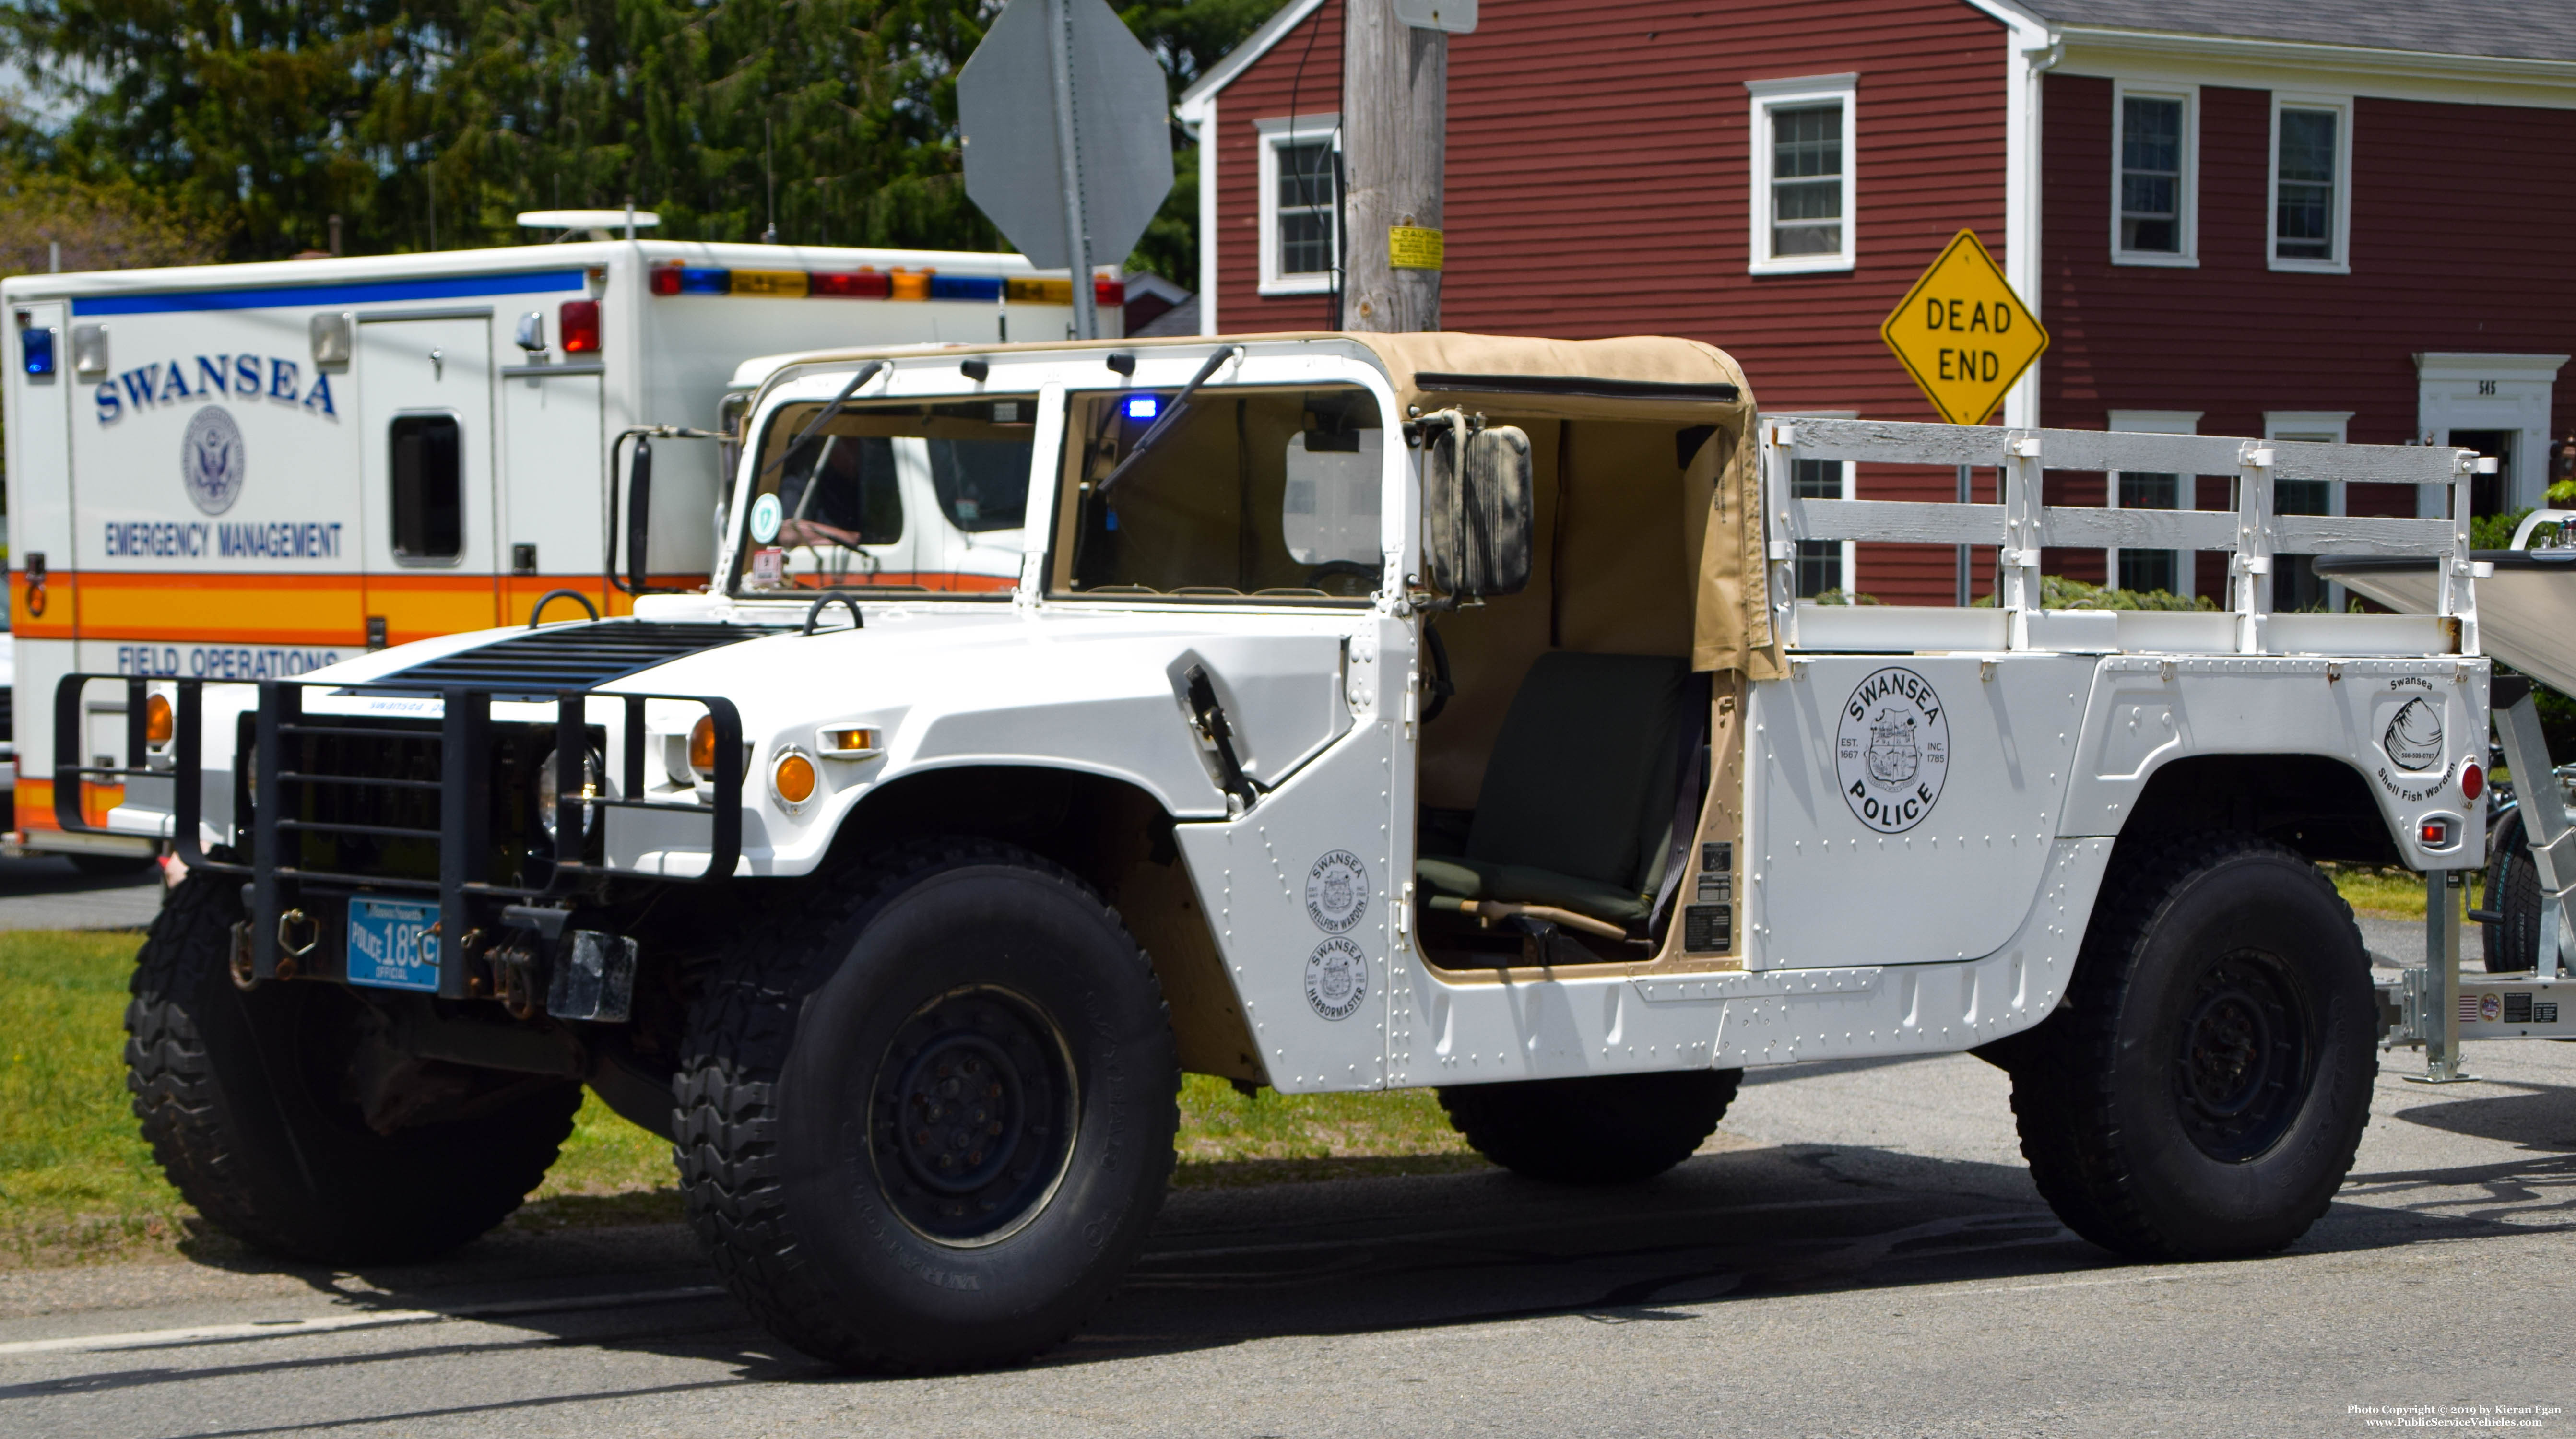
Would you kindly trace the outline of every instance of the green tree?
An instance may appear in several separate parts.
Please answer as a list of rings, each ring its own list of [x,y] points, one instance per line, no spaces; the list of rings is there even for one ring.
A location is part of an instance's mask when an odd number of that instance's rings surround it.
[[[358,253],[511,243],[521,209],[637,203],[661,212],[667,236],[755,239],[774,216],[782,238],[821,243],[995,249],[1003,242],[962,194],[953,79],[1001,6],[994,0],[337,0],[22,0],[0,10],[0,36],[73,112],[58,134],[0,138],[0,145],[56,173],[127,185],[160,198],[199,232],[221,234],[227,259],[275,258],[325,244],[330,215],[346,216],[345,245]],[[1127,7],[1121,15],[1163,62],[1173,97],[1274,12],[1281,0],[1189,0]],[[1175,188],[1135,260],[1187,282],[1195,272],[1195,162],[1184,151]]]

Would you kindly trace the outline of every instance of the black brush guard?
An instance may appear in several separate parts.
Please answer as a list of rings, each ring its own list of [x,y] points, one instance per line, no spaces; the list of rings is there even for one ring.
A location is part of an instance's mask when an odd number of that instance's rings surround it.
[[[607,876],[690,883],[732,876],[741,852],[744,754],[739,710],[723,696],[562,690],[554,694],[555,834],[588,834],[583,810],[620,808],[706,817],[711,825],[705,869],[695,876],[616,868],[578,858],[555,858],[544,885],[497,884],[487,873],[494,848],[492,775],[494,698],[525,703],[529,686],[449,686],[285,680],[258,682],[249,864],[210,858],[199,844],[203,804],[203,687],[208,681],[75,672],[60,679],[55,693],[54,813],[66,832],[110,833],[86,822],[80,799],[83,781],[169,780],[173,787],[173,846],[186,866],[248,878],[253,978],[274,979],[283,946],[280,922],[306,898],[401,890],[437,897],[439,936],[471,934],[480,920],[497,932],[506,908],[567,898],[585,882]],[[645,801],[645,704],[656,699],[704,706],[716,728],[713,805]],[[303,737],[431,742],[438,750],[438,779],[308,773],[285,769],[289,742]],[[308,832],[436,842],[437,878],[308,870],[288,861],[301,848],[288,837]],[[434,828],[292,817],[311,808],[302,801],[318,786],[430,795],[437,813]],[[304,716],[307,687],[351,695],[404,695],[439,699],[444,707],[435,729],[374,728],[361,717]],[[121,683],[126,693],[126,765],[82,765],[81,697],[91,682]],[[586,701],[596,696],[623,704],[623,798],[583,797],[583,766],[592,746]],[[171,769],[148,767],[147,686],[158,683],[176,688]],[[473,956],[464,944],[440,943],[439,997],[467,999]]]

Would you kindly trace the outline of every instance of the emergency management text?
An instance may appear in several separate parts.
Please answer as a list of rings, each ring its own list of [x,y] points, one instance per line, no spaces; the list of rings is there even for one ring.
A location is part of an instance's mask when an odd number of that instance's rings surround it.
[[[110,522],[105,524],[105,553],[110,557],[195,558],[207,555],[211,535],[214,553],[227,559],[330,559],[340,557],[343,525],[339,522],[264,523],[260,522]]]

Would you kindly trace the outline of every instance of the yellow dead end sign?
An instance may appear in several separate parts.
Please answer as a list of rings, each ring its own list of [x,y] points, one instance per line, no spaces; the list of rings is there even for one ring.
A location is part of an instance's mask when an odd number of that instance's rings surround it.
[[[1998,265],[1971,230],[1960,231],[1881,326],[1882,337],[1947,422],[1980,425],[2023,373],[2047,349],[2049,335],[2010,287]]]

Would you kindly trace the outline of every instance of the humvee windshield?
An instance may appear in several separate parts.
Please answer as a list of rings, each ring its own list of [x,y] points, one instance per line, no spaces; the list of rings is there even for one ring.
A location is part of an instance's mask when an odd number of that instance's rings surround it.
[[[1381,503],[1387,433],[1376,398],[1361,387],[1210,387],[1201,389],[1140,455],[1138,445],[1177,398],[1175,392],[1127,390],[1070,396],[1050,589],[1064,595],[1154,595],[1222,602],[1250,597],[1291,602],[1350,603],[1374,593],[1381,573]]]
[[[999,594],[1015,586],[1020,567],[1036,405],[1034,395],[960,401],[851,404],[800,441],[798,437],[825,407],[821,402],[780,406],[772,415],[757,447],[758,479],[736,529],[742,555],[733,581],[737,594],[831,588],[882,588]]]

